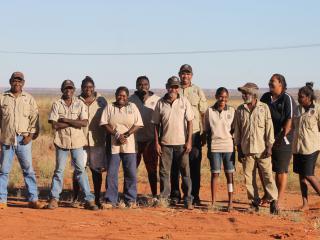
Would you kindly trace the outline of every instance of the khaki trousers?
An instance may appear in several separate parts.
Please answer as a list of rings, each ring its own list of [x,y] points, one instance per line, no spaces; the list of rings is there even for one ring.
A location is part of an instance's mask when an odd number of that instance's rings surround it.
[[[251,201],[256,201],[258,198],[258,191],[256,181],[256,166],[261,170],[263,176],[263,180],[266,188],[266,190],[271,199],[270,200],[278,200],[278,191],[273,177],[272,170],[271,157],[267,158],[263,158],[261,153],[255,155],[245,156],[242,163],[244,172],[245,179],[245,183],[247,190],[248,199]]]

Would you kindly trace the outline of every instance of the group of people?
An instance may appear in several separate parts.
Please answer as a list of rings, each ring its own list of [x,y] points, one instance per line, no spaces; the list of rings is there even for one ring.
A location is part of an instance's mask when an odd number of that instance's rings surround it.
[[[49,199],[46,205],[39,201],[35,174],[32,165],[31,145],[33,140],[39,135],[39,117],[37,104],[32,96],[23,90],[25,80],[22,72],[14,72],[10,79],[11,88],[0,96],[1,157],[0,162],[0,208],[7,207],[7,190],[9,174],[15,153],[22,169],[28,194],[29,207],[54,209],[58,207],[59,198],[63,188],[63,177],[69,151],[74,169],[73,180],[74,204],[76,206],[80,188],[84,195],[84,208],[91,210],[114,208],[119,205],[118,186],[120,161],[122,164],[124,177],[123,196],[126,207],[135,209],[137,196],[137,169],[143,157],[147,172],[154,203],[164,202],[175,205],[182,201],[187,210],[201,204],[199,193],[201,174],[202,147],[207,144],[207,156],[210,162],[211,174],[211,204],[216,205],[217,181],[223,165],[227,182],[228,200],[228,211],[233,210],[233,174],[235,170],[235,152],[243,166],[244,178],[251,209],[258,210],[260,205],[270,204],[270,213],[278,215],[287,184],[288,168],[293,155],[293,171],[299,175],[303,203],[302,210],[308,210],[308,192],[307,181],[320,196],[320,183],[314,175],[315,166],[320,148],[320,107],[316,102],[316,97],[311,82],[298,90],[298,107],[293,98],[286,92],[287,86],[285,78],[280,74],[273,74],[269,82],[269,91],[259,99],[259,87],[254,83],[248,83],[238,88],[242,95],[243,103],[236,109],[228,104],[229,94],[228,89],[221,87],[216,90],[214,104],[208,107],[205,93],[192,82],[193,72],[191,65],[183,64],[179,71],[179,77],[171,76],[165,84],[167,92],[162,98],[150,91],[150,82],[147,76],[139,76],[136,81],[136,90],[131,96],[127,87],[117,87],[114,102],[108,103],[95,89],[95,82],[88,75],[82,82],[80,95],[75,97],[75,84],[70,80],[64,80],[61,86],[62,97],[53,103],[48,120],[54,130],[54,143],[56,150],[56,164],[53,176]],[[263,185],[264,195],[260,199],[256,179],[257,171]],[[106,192],[101,200],[102,173],[106,171]],[[91,193],[86,166],[91,170],[94,189],[94,194]],[[158,166],[160,181],[160,195],[157,191]]]

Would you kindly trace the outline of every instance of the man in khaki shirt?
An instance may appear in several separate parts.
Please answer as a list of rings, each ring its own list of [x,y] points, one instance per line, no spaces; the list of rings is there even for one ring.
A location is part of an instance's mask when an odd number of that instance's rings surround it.
[[[248,197],[251,202],[251,206],[257,210],[259,205],[259,198],[256,185],[255,166],[257,164],[263,175],[266,190],[272,200],[270,206],[270,213],[274,214],[278,214],[279,208],[277,203],[278,193],[272,173],[271,157],[272,151],[272,146],[274,142],[274,133],[270,110],[268,106],[257,99],[258,95],[258,86],[253,83],[247,83],[242,87],[237,88],[242,94],[244,104],[240,105],[236,111],[235,120],[236,124],[235,129],[235,144],[237,147],[240,161],[242,161],[243,166]]]
[[[181,87],[179,90],[179,94],[184,97],[188,99],[191,104],[194,115],[194,119],[192,123],[193,127],[192,142],[192,149],[189,155],[190,169],[191,178],[192,184],[192,189],[193,203],[196,205],[200,205],[200,200],[199,193],[200,189],[201,171],[202,147],[206,141],[206,137],[203,133],[204,120],[204,116],[207,109],[207,100],[204,93],[201,88],[192,83],[193,71],[191,65],[185,64],[180,67],[179,74],[180,79],[181,83]],[[178,202],[181,197],[179,186],[179,175],[175,175],[178,171],[174,170],[172,171],[171,180],[172,188],[171,193],[171,197],[177,200]],[[174,163],[172,169],[177,168],[177,167]]]
[[[184,204],[187,209],[193,209],[191,191],[191,184],[189,162],[189,154],[192,148],[192,121],[194,118],[194,114],[191,108],[189,101],[178,93],[180,84],[179,79],[174,76],[168,79],[166,86],[168,93],[162,98],[158,102],[152,117],[152,121],[155,125],[155,144],[158,155],[161,157],[160,164],[160,198],[167,200],[170,194],[170,172],[172,164],[174,163],[178,166],[174,170],[174,174],[178,176],[181,174],[182,178],[182,187],[184,195]],[[171,199],[171,202],[174,206],[176,203],[174,199]],[[161,135],[160,132],[160,126],[161,128]]]
[[[10,80],[11,89],[2,94],[0,98],[0,114],[1,134],[0,139],[1,145],[0,174],[0,209],[7,207],[7,188],[9,176],[13,161],[14,154],[16,154],[22,170],[28,194],[29,207],[38,209],[44,207],[38,200],[38,192],[35,174],[32,165],[32,139],[36,138],[39,128],[38,116],[39,117],[37,104],[32,96],[22,90],[25,82],[23,73],[19,72],[14,72],[11,77]]]
[[[158,156],[155,150],[154,141],[154,126],[151,122],[152,115],[154,111],[156,105],[160,97],[153,93],[150,89],[150,84],[149,80],[147,76],[139,76],[136,81],[136,87],[137,91],[129,97],[129,101],[135,104],[138,108],[140,112],[143,122],[143,128],[139,129],[136,134],[136,138],[138,147],[137,158],[137,169],[141,161],[142,155],[148,173],[148,177],[151,190],[153,197],[156,198],[157,194],[157,178]]]
[[[48,206],[48,209],[54,209],[58,207],[58,203],[63,184],[63,175],[69,151],[71,153],[72,163],[75,168],[75,175],[79,184],[85,195],[85,208],[91,210],[97,210],[98,208],[94,202],[94,197],[91,193],[87,174],[85,170],[84,162],[84,157],[83,146],[87,143],[82,127],[86,127],[88,123],[88,113],[84,103],[79,99],[74,96],[75,89],[74,84],[71,80],[64,80],[61,87],[62,94],[62,98],[53,103],[49,117],[49,121],[55,131],[54,143],[56,147],[56,165],[52,181],[52,185],[50,193],[50,198]]]

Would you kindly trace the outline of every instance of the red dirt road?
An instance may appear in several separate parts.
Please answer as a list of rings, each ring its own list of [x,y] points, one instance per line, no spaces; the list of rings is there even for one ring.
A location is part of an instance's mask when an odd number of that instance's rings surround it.
[[[236,210],[231,213],[208,209],[207,205],[192,211],[182,209],[143,207],[136,209],[116,209],[93,212],[81,209],[61,208],[54,210],[36,210],[25,208],[26,202],[9,202],[12,206],[0,211],[0,233],[1,239],[119,239],[234,239],[238,238],[247,239],[320,239],[320,206],[315,206],[307,213],[301,213],[292,211],[300,205],[300,197],[298,193],[291,193],[287,195],[285,203],[286,207],[280,216],[269,216],[268,208],[264,208],[258,213],[249,213],[244,210],[248,207],[244,190],[239,188],[236,197]],[[208,187],[203,187],[203,199],[209,199]],[[311,203],[319,201],[318,197],[314,195],[309,198]],[[226,190],[220,189],[222,199]]]

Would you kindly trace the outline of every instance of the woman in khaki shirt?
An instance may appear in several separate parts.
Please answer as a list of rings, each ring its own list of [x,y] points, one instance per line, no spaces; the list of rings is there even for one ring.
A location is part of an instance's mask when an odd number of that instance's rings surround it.
[[[299,105],[297,108],[297,113],[294,119],[294,128],[293,151],[293,171],[299,175],[303,204],[300,210],[305,211],[309,209],[308,204],[308,188],[307,183],[308,181],[315,191],[320,195],[320,184],[318,179],[314,175],[314,171],[320,148],[320,106],[314,102],[316,99],[313,88],[313,83],[306,83],[306,86],[299,89],[298,98]]]
[[[86,145],[83,147],[84,151],[85,159],[84,160],[91,170],[94,189],[95,201],[97,206],[101,207],[100,199],[102,180],[102,174],[106,169],[107,162],[106,155],[106,134],[103,128],[99,125],[103,109],[107,106],[107,102],[104,97],[99,94],[95,91],[95,84],[92,78],[88,76],[86,76],[81,85],[81,93],[78,97],[85,105],[87,109],[88,113],[88,125],[82,128],[84,132],[86,139]],[[79,183],[74,176],[73,181],[73,187],[74,193],[72,207],[78,207],[78,196],[80,189]]]

